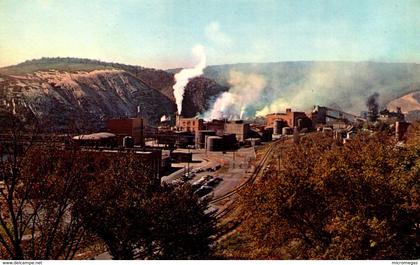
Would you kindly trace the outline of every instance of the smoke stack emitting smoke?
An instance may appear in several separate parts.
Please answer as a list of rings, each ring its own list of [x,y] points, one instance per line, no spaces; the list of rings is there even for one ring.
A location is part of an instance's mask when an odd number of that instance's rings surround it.
[[[231,87],[228,92],[224,92],[217,98],[212,107],[208,112],[204,114],[204,118],[208,120],[225,118],[234,119],[243,119],[247,113],[248,110],[254,103],[259,101],[262,93],[266,85],[266,81],[262,76],[255,74],[251,74],[247,75],[237,71],[230,71],[229,82]]]
[[[368,110],[368,112],[369,120],[373,121],[377,118],[379,110],[379,105],[377,101],[379,94],[376,92],[370,96],[369,97],[366,103]]]
[[[377,85],[368,88],[362,85],[373,82],[371,75],[361,74],[360,67],[369,69],[368,65],[358,64],[358,68],[350,68],[350,72],[342,71],[348,69],[340,64],[330,62],[326,63],[321,63],[302,64],[302,70],[290,70],[287,75],[273,75],[270,71],[263,68],[252,71],[233,68],[229,73],[228,82],[230,86],[230,90],[221,94],[213,101],[211,107],[200,116],[206,120],[226,118],[231,119],[241,119],[250,117],[261,116],[275,112],[283,112],[287,107],[302,111],[309,111],[313,105],[332,106],[340,106],[344,111],[355,112],[365,109],[365,99],[362,95],[368,92],[381,91],[392,88],[384,88]],[[193,50],[195,56],[199,57],[199,62],[193,69],[185,69],[175,75],[176,81],[174,88],[174,93],[179,114],[181,114],[184,91],[189,79],[202,74],[206,60],[202,46],[196,46]],[[377,116],[379,112],[379,93],[374,93],[368,101],[372,102],[371,113]],[[289,65],[280,65],[289,71]],[[272,70],[282,72],[282,67]]]
[[[173,88],[174,92],[174,96],[176,100],[177,110],[179,115],[181,115],[182,109],[182,104],[186,85],[188,84],[189,80],[195,77],[203,74],[203,71],[206,66],[206,56],[204,51],[204,47],[200,45],[195,45],[192,50],[193,55],[198,59],[198,63],[192,68],[183,69],[179,73],[175,74],[175,78],[176,82]]]

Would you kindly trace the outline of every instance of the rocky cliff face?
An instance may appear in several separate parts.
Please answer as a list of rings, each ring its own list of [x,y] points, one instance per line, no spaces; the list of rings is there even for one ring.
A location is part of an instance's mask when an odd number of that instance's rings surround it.
[[[223,92],[228,91],[228,87],[221,86],[214,81],[203,77],[197,77],[189,81],[186,87],[184,97],[182,111],[182,115],[186,117],[193,117],[197,115],[197,113],[203,113],[211,107],[211,105],[219,94]]]
[[[30,60],[14,66],[0,68],[0,109],[5,109],[15,113],[19,116],[29,116],[50,121],[55,127],[65,127],[74,122],[85,125],[89,124],[96,128],[103,126],[105,120],[110,118],[131,117],[137,115],[137,107],[140,106],[141,114],[153,125],[157,123],[162,115],[174,114],[176,110],[175,101],[172,88],[175,82],[174,73],[165,71],[115,63],[108,63],[94,60],[75,58],[44,58],[35,60]],[[186,89],[184,107],[182,115],[190,117],[206,109],[213,97],[228,89],[207,78],[192,78]]]
[[[39,71],[23,75],[2,75],[0,82],[1,91],[0,95],[1,99],[0,106],[16,113],[30,113],[42,120],[48,120],[57,127],[63,127],[75,122],[87,123],[99,127],[103,125],[103,121],[109,118],[126,117],[132,117],[136,115],[139,106],[142,115],[146,117],[151,124],[156,123],[162,115],[172,114],[176,108],[174,102],[157,90],[149,86],[131,74],[123,70],[96,70],[88,72],[81,71],[75,72],[69,72],[53,70],[47,71]]]

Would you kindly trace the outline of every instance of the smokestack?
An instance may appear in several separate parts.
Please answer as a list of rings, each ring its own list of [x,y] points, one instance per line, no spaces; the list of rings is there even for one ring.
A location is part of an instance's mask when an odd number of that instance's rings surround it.
[[[174,86],[173,85],[174,96],[176,100],[177,110],[180,116],[182,112],[182,104],[186,85],[188,84],[189,80],[195,77],[203,74],[203,71],[206,66],[206,56],[204,52],[204,47],[200,45],[196,45],[192,51],[195,57],[199,60],[197,64],[192,68],[183,69],[179,73],[175,74],[175,78],[176,82]]]
[[[366,103],[366,105],[368,109],[368,114],[367,116],[369,121],[372,122],[376,121],[378,117],[379,107],[379,103],[378,105],[377,101],[379,94],[376,92],[370,96],[369,97]]]

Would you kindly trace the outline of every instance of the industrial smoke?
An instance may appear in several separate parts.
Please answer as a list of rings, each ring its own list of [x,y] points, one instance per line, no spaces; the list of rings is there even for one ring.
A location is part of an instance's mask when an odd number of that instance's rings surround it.
[[[249,110],[255,102],[259,101],[262,93],[266,85],[266,81],[261,75],[253,74],[244,74],[238,71],[231,71],[230,73],[228,82],[230,86],[229,91],[221,94],[215,101],[211,109],[204,114],[204,119],[208,120],[225,118],[232,119],[243,119],[247,115]]]
[[[368,109],[368,116],[370,121],[374,121],[377,118],[379,110],[379,105],[377,101],[379,97],[379,95],[376,91],[375,93],[368,97],[366,104],[366,105]]]
[[[190,79],[203,74],[203,71],[206,66],[206,56],[204,51],[204,47],[200,45],[195,45],[192,50],[193,55],[197,58],[198,62],[193,68],[182,69],[179,73],[175,74],[175,79],[176,83],[173,87],[174,95],[176,102],[178,114],[181,114],[182,110],[182,105],[185,89]]]
[[[161,122],[165,122],[169,120],[167,116],[165,115],[163,115],[160,119]]]
[[[379,106],[393,99],[396,89],[409,92],[407,86],[402,86],[402,81],[398,81],[397,86],[393,81],[395,75],[386,75],[376,66],[368,63],[318,62],[300,62],[298,63],[282,63],[247,65],[234,65],[228,68],[214,69],[223,73],[216,78],[231,85],[230,91],[221,94],[213,101],[209,110],[201,116],[207,120],[217,118],[234,118],[264,116],[270,113],[284,112],[287,107],[300,111],[310,111],[314,105],[320,105],[342,110],[347,112],[356,113],[366,109],[366,98],[378,91],[382,96],[373,96],[377,105],[375,113],[378,114]],[[420,80],[417,76],[409,79]],[[231,69],[225,74],[222,70]],[[240,83],[237,79],[243,79]]]

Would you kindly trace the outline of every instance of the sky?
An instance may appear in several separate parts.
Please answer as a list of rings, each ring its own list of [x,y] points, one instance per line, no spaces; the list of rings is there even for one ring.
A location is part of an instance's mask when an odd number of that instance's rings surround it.
[[[405,62],[420,62],[420,0],[231,0],[46,0],[0,0],[0,66],[12,65],[30,59],[45,57],[80,57],[166,69],[178,67],[188,67],[194,65],[196,59],[190,53],[196,44],[204,46],[208,64],[315,60]]]

